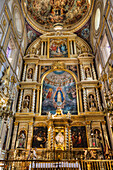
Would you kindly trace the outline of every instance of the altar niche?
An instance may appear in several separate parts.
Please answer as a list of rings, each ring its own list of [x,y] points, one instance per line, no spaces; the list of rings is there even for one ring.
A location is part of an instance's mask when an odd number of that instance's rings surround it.
[[[32,144],[32,148],[46,148],[47,146],[47,127],[41,127],[35,126],[33,130],[33,137]]]
[[[63,114],[67,114],[69,111],[72,115],[76,115],[78,114],[77,107],[77,97],[76,84],[75,79],[69,72],[62,70],[55,70],[57,71],[53,71],[48,74],[47,75],[44,79],[43,81],[42,98],[42,110],[41,114],[43,115],[47,115],[50,111],[51,114],[55,114],[57,109],[61,109],[63,112]]]

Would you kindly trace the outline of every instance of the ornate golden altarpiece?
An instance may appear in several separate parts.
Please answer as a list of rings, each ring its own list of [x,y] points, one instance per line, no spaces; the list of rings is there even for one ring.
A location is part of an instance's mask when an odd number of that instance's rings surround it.
[[[109,145],[106,127],[106,123],[104,119],[104,115],[102,108],[99,83],[98,81],[94,64],[94,58],[90,46],[81,38],[74,34],[66,32],[57,32],[55,33],[48,33],[41,36],[30,45],[24,57],[24,67],[22,75],[22,80],[18,88],[19,92],[18,107],[17,112],[15,115],[14,129],[13,133],[12,142],[9,159],[17,159],[19,155],[27,159],[31,159],[31,157],[36,157],[36,159],[74,159],[79,158],[83,155],[85,150],[95,152],[100,150],[100,159],[103,155],[101,153],[102,149],[101,145],[105,146],[105,140]],[[61,72],[65,76],[58,79],[57,75],[60,77]],[[67,90],[64,94],[63,90],[66,85]],[[33,156],[29,151],[35,152]],[[53,76],[57,72],[56,78]],[[68,74],[67,80],[64,79]],[[70,86],[75,82],[74,86]],[[48,101],[49,105],[46,105]],[[73,107],[71,104],[73,102]]]

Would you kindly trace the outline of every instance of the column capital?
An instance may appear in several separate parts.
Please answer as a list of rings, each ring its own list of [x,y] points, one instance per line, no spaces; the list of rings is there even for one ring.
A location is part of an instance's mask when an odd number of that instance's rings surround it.
[[[33,124],[33,122],[29,122],[29,126],[32,126]]]
[[[105,125],[106,123],[106,121],[101,121],[102,125]]]
[[[19,122],[14,122],[14,125],[17,126],[18,126]]]
[[[91,123],[91,121],[86,121],[86,125],[90,125]]]

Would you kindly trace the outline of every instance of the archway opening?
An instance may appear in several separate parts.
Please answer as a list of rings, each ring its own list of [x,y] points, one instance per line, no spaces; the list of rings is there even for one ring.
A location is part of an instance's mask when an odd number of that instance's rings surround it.
[[[67,114],[69,111],[72,115],[76,115],[78,114],[77,103],[77,94],[76,81],[74,77],[68,72],[64,70],[57,70],[55,71],[49,72],[45,77],[43,81],[42,98],[42,109],[41,113],[42,115],[46,115],[50,112],[51,114],[55,114],[57,109],[61,109],[63,112],[63,114]]]

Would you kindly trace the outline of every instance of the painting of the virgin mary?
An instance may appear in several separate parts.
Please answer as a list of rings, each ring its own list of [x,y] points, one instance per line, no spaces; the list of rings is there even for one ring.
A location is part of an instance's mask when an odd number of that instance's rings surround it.
[[[61,87],[58,87],[56,92],[55,93],[54,98],[54,102],[55,102],[57,106],[61,106],[65,101],[63,92]]]

